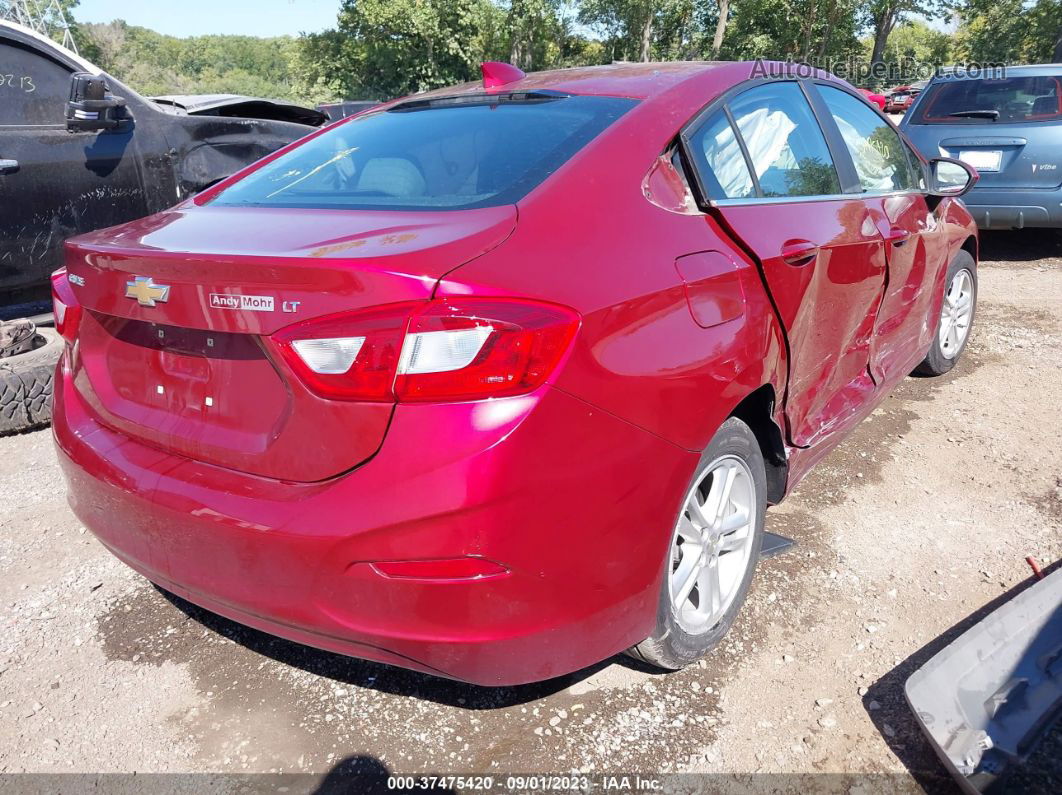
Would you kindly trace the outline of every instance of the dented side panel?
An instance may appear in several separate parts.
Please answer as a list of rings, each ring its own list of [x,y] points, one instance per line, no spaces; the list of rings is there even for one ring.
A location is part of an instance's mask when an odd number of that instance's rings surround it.
[[[749,244],[758,258],[787,336],[790,354],[790,380],[785,404],[790,443],[801,448],[815,445],[860,421],[876,392],[869,370],[871,341],[885,285],[886,265],[883,241],[861,197],[852,197],[809,203],[801,202],[720,207],[720,214],[740,238]]]

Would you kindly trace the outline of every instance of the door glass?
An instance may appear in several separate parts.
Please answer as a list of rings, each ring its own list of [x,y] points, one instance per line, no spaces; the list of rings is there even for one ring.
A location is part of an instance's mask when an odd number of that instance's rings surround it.
[[[71,72],[53,61],[32,50],[16,43],[0,41],[0,125],[59,125],[64,123],[65,104],[68,97]]]
[[[909,145],[904,140],[903,145],[907,155],[913,180],[914,190],[923,191],[927,190],[925,174],[925,168],[921,160]]]
[[[730,103],[730,109],[751,158],[763,197],[834,195],[840,193],[838,177],[823,134],[800,87],[793,82],[779,82],[757,87],[743,93]]]
[[[827,105],[854,163],[863,192],[911,190],[915,188],[910,169],[908,154],[898,133],[873,110],[862,101],[842,90],[831,86],[819,85],[818,89]]]
[[[690,137],[690,147],[699,171],[705,176],[705,189],[710,199],[744,198],[755,195],[755,187],[734,132],[725,114],[719,111]]]

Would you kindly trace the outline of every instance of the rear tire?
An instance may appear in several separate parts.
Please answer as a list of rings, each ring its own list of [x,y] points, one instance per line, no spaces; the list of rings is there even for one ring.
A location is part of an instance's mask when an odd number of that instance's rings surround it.
[[[43,344],[27,352],[0,360],[0,436],[26,431],[45,426],[50,422],[51,416],[53,382],[56,366],[63,349],[63,340],[55,330],[50,328],[37,328],[36,333],[45,340]]]
[[[676,670],[692,663],[716,647],[728,630],[745,600],[760,552],[766,506],[766,476],[762,454],[756,437],[743,421],[731,417],[721,426],[704,453],[684,496],[669,542],[662,573],[656,627],[650,636],[627,652],[630,656],[664,670]],[[702,569],[694,571],[695,564],[703,559]],[[696,581],[691,587],[687,575]]]
[[[933,333],[932,342],[926,357],[914,370],[915,375],[932,376],[942,375],[953,369],[966,347],[972,327],[976,310],[977,290],[977,277],[976,264],[972,256],[966,251],[960,251],[950,263],[944,282],[944,302]]]

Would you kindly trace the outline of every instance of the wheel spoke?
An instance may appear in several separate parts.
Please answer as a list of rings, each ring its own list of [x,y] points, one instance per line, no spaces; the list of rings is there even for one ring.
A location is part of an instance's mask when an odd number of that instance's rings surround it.
[[[702,568],[699,579],[699,590],[702,600],[707,603],[709,615],[714,617],[721,607],[723,602],[722,587],[719,574],[719,556],[713,555]]]
[[[730,497],[738,470],[736,466],[728,465],[724,472],[717,473],[713,478],[712,486],[705,504],[705,515],[709,519],[708,527],[715,529],[719,526],[720,520],[730,501]]]
[[[720,553],[730,553],[741,549],[744,545],[747,539],[747,534],[741,534],[737,532],[733,532],[723,538],[718,548]]]
[[[703,547],[691,544],[683,544],[681,557],[678,569],[672,575],[672,584],[679,587],[672,588],[673,598],[673,603],[678,610],[684,605],[697,581],[697,577],[702,567],[702,557]]]
[[[702,535],[700,531],[684,513],[680,518],[677,530],[679,536],[687,543],[698,544],[702,543]]]
[[[740,529],[748,524],[749,518],[749,511],[745,508],[739,507],[731,514],[721,519],[718,525],[718,535],[723,536]]]
[[[947,342],[950,335],[952,323],[950,315],[946,315],[941,318],[941,328],[939,334],[940,343],[942,348],[947,346]]]
[[[698,500],[698,494],[695,489],[687,502],[687,506],[693,526],[699,530],[704,530],[710,526],[710,519],[705,507]]]

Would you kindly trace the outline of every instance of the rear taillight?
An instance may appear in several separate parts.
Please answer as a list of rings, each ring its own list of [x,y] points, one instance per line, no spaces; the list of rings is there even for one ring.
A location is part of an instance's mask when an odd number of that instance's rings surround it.
[[[422,306],[419,302],[388,305],[366,311],[327,316],[283,329],[273,336],[288,364],[314,392],[332,399],[393,402],[393,381],[408,320],[415,308]]]
[[[330,399],[413,402],[467,400],[524,394],[543,384],[565,354],[580,321],[571,309],[522,299],[454,298],[408,304],[397,304],[366,311],[327,317],[284,329],[273,337],[286,361],[315,392]]]
[[[74,295],[65,266],[54,272],[51,276],[52,298],[56,330],[68,343],[74,343],[82,311],[81,306]]]
[[[552,372],[565,352],[578,326],[578,317],[573,311],[556,306],[523,300],[462,298],[433,301],[413,316],[404,342],[395,385],[396,399],[406,402],[475,399],[522,394],[539,387]]]

